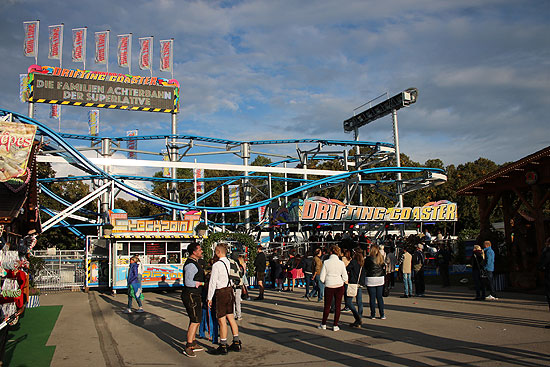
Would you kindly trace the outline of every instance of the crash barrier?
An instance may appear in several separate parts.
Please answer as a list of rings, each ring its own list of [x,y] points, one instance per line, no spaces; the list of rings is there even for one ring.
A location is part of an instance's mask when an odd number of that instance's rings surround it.
[[[85,276],[85,266],[84,259],[85,255],[83,250],[62,250],[51,249],[40,251],[34,251],[32,255],[43,259],[45,263],[43,268],[39,273],[35,280],[35,287],[43,291],[79,290],[84,286]]]

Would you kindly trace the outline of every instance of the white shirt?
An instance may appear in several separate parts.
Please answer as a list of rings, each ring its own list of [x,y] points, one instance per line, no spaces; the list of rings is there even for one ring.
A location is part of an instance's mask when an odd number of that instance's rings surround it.
[[[348,276],[344,262],[339,259],[337,255],[333,254],[328,259],[324,261],[321,272],[320,276],[320,280],[324,283],[326,287],[331,288],[337,288],[343,286],[348,280]]]
[[[229,280],[228,273],[230,266],[229,260],[225,257],[221,257],[217,262],[213,264],[211,274],[208,290],[207,300],[210,301],[212,300],[216,289],[226,288],[230,282]]]

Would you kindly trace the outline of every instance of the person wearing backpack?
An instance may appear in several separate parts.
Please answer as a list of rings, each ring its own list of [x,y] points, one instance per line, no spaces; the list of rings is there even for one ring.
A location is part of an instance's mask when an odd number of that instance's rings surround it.
[[[244,283],[243,276],[244,278],[244,269],[241,265],[238,260],[239,256],[236,252],[233,252],[231,257],[229,260],[230,264],[229,275],[231,282],[232,282],[235,295],[234,309],[235,311],[234,316],[236,320],[242,320],[241,306],[242,294],[242,287]]]

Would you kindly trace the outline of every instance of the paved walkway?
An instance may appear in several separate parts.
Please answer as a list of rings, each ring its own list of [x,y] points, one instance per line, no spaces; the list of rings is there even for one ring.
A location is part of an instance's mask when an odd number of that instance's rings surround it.
[[[243,321],[239,322],[243,351],[225,356],[213,356],[200,351],[197,358],[186,358],[181,352],[184,345],[188,319],[179,298],[179,292],[145,292],[145,314],[123,314],[127,296],[123,294],[113,296],[99,292],[50,294],[41,296],[41,305],[62,304],[63,308],[48,343],[57,347],[51,365],[59,366],[337,366],[550,366],[550,330],[543,327],[550,322],[550,312],[543,296],[514,293],[499,293],[500,300],[493,302],[472,301],[472,293],[465,288],[444,288],[428,285],[427,298],[399,298],[398,289],[385,299],[387,320],[364,319],[362,329],[352,329],[347,326],[353,319],[350,313],[342,313],[341,331],[317,330],[322,314],[322,304],[301,299],[304,290],[298,289],[293,293],[278,293],[267,290],[265,302],[243,301]],[[369,314],[368,297],[365,293],[365,314]],[[205,346],[211,348],[210,342],[198,340]]]

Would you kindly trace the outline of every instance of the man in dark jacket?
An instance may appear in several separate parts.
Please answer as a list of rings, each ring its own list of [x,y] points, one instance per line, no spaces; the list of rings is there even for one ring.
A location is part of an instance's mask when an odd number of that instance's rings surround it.
[[[545,242],[546,247],[543,249],[540,260],[538,266],[539,270],[544,271],[544,277],[545,291],[547,300],[549,307],[550,311],[550,237],[548,237]],[[550,325],[548,325],[544,328],[550,328]]]
[[[412,258],[412,262],[414,273],[415,286],[415,290],[416,296],[423,297],[425,292],[424,269],[424,259],[425,259],[423,251],[423,244],[418,244],[415,252]]]
[[[312,280],[313,270],[313,257],[310,250],[309,252],[308,250],[307,256],[303,257],[299,266],[302,270],[304,274],[305,280],[305,294],[302,298],[307,298],[309,301],[310,285],[312,284],[313,278]]]
[[[255,271],[256,279],[259,289],[259,296],[254,299],[256,300],[264,300],[264,284],[265,278],[266,262],[266,258],[263,248],[260,244],[257,249],[257,253],[256,258],[254,263],[255,267]]]
[[[451,254],[445,243],[441,242],[437,245],[439,246],[439,250],[436,256],[437,264],[441,278],[443,287],[447,287],[450,286],[450,280],[449,267],[451,260]]]

